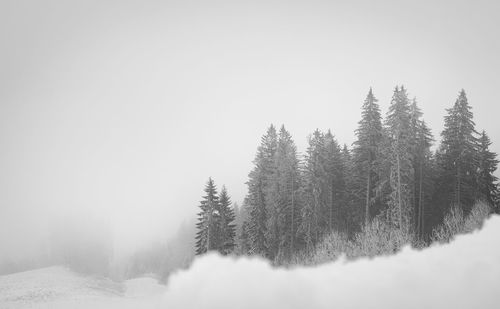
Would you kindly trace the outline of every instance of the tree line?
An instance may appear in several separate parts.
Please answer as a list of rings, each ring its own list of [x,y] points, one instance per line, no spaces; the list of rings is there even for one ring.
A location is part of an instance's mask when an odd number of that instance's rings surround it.
[[[278,262],[289,259],[299,251],[309,252],[330,233],[335,232],[351,237],[366,228],[375,220],[383,222],[394,232],[413,243],[429,243],[434,229],[442,223],[446,215],[452,211],[460,211],[466,216],[476,201],[486,202],[493,211],[499,212],[500,192],[497,179],[494,175],[498,162],[496,154],[490,150],[491,141],[485,131],[477,132],[465,91],[461,90],[453,106],[447,110],[439,148],[432,150],[434,139],[415,98],[410,100],[406,88],[395,87],[388,111],[383,120],[377,99],[370,88],[361,109],[361,119],[355,132],[356,139],[352,146],[341,145],[330,131],[324,132],[317,129],[309,136],[307,150],[303,156],[299,155],[291,134],[282,126],[278,131],[273,124],[262,137],[247,182],[248,192],[241,207],[232,207],[229,196],[224,187],[219,195],[212,179],[208,180],[198,216],[196,243],[196,255],[215,249],[224,255],[233,252],[248,255],[259,255]]]

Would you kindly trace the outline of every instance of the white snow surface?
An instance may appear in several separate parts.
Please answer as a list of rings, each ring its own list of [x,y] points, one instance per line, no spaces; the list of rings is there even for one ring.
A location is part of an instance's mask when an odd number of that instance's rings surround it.
[[[406,248],[397,255],[372,259],[363,259],[352,262],[343,260],[311,268],[274,269],[264,260],[253,258],[231,258],[210,254],[197,259],[190,269],[176,273],[170,279],[167,287],[160,285],[153,278],[140,278],[127,281],[121,284],[102,278],[79,275],[63,267],[52,267],[9,275],[0,277],[0,308],[187,308],[191,309],[206,308],[431,308],[500,308],[500,217],[494,217],[487,221],[483,229],[472,234],[460,236],[450,244],[433,246],[421,251]]]
[[[487,221],[483,229],[472,234],[460,236],[450,244],[433,246],[420,251],[406,248],[396,255],[348,262],[343,260],[312,268],[274,269],[267,263],[261,260],[244,258],[240,259],[221,258],[215,255],[211,255],[198,259],[189,270],[174,275],[170,280],[164,303],[166,308],[340,308],[420,308],[500,308],[500,218],[496,216]]]
[[[87,276],[76,273],[65,267],[55,266],[3,276],[0,276],[0,309],[16,308],[159,308],[165,287],[157,283],[156,279],[148,278],[140,278],[128,280],[123,283],[114,282],[107,278],[92,276]]]

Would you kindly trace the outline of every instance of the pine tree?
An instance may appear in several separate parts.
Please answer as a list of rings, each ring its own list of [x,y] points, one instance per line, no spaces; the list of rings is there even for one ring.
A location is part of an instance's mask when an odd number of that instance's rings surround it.
[[[433,179],[433,175],[431,171],[432,167],[432,153],[430,149],[433,139],[431,132],[422,118],[422,113],[415,98],[410,106],[410,147],[413,175],[412,184],[413,184],[411,200],[414,215],[413,220],[413,224],[417,238],[422,240],[424,236],[425,224],[425,208],[428,203],[430,198]]]
[[[320,215],[324,207],[323,196],[326,185],[325,157],[324,140],[323,135],[318,129],[313,134],[309,139],[309,145],[305,159],[304,182],[304,204],[302,211],[300,231],[305,242],[306,250],[310,250],[318,241],[321,233],[324,229],[324,224],[321,224],[320,219],[324,222],[325,217]]]
[[[245,255],[250,254],[251,250],[251,245],[249,237],[249,223],[248,221],[244,221],[242,227],[240,237],[240,244],[239,253]]]
[[[345,165],[342,158],[340,147],[330,130],[324,135],[325,161],[326,185],[325,189],[326,197],[325,205],[326,209],[326,219],[328,233],[334,230],[341,231],[342,212],[341,211],[342,207],[345,202]]]
[[[498,185],[498,178],[494,174],[497,168],[499,162],[496,158],[496,153],[490,151],[489,148],[491,142],[485,131],[483,130],[479,139],[479,167],[477,183],[478,185],[478,198],[487,202],[491,206],[495,208],[496,212],[499,212],[499,205],[496,205],[500,193]]]
[[[415,214],[419,213],[418,212],[419,180],[419,169],[420,157],[416,154],[419,150],[419,144],[418,137],[420,137],[421,123],[421,118],[423,114],[417,104],[416,98],[413,98],[412,102],[410,105],[409,117],[410,115],[409,130],[410,142],[411,162],[414,173],[413,174],[412,184],[413,184],[412,190],[411,203]],[[415,217],[415,227],[417,227],[417,221],[418,214]]]
[[[233,202],[233,206],[235,217],[234,223],[235,225],[235,251],[238,255],[243,254],[242,249],[242,237],[241,239],[243,225],[246,220],[246,210],[244,207],[244,203],[241,207],[236,201],[234,204]]]
[[[442,186],[441,194],[443,197],[443,214],[447,212],[451,206],[461,208],[467,214],[473,206],[477,191],[477,186],[476,182],[477,178],[478,162],[478,144],[476,136],[475,124],[473,120],[473,116],[464,90],[462,90],[453,107],[447,110],[442,138],[439,160],[440,167],[443,173],[440,178],[440,182]]]
[[[281,258],[284,256],[290,257],[295,247],[296,237],[299,219],[299,210],[297,198],[297,192],[299,189],[299,162],[296,147],[289,132],[282,126],[279,133],[278,144],[275,158],[276,166],[274,177],[274,185],[273,189],[275,210],[273,218],[277,233],[275,235],[277,247],[274,254]]]
[[[247,230],[250,242],[250,254],[256,254],[266,256],[268,251],[266,238],[267,230],[267,212],[264,193],[264,185],[263,174],[260,168],[258,166],[249,174],[248,189],[248,203],[250,208],[248,230]],[[257,159],[262,160],[262,154],[258,154]]]
[[[357,139],[353,144],[354,183],[356,194],[360,200],[363,199],[364,209],[364,223],[366,227],[369,224],[371,216],[370,206],[374,204],[376,195],[375,189],[380,178],[378,174],[379,168],[378,166],[380,154],[380,149],[382,138],[382,127],[380,109],[374,96],[371,87],[362,107],[362,118],[359,122],[358,129],[355,131]]]
[[[248,187],[248,205],[250,209],[248,231],[251,247],[249,253],[269,257],[269,245],[266,236],[268,235],[267,226],[268,214],[273,202],[270,191],[272,180],[275,170],[275,154],[277,146],[277,136],[275,128],[271,125],[261,140],[261,144],[258,149],[256,157],[254,161],[254,168],[249,175],[249,179],[247,183]]]
[[[230,253],[234,250],[235,244],[236,227],[234,223],[235,219],[235,215],[234,210],[231,206],[231,201],[226,189],[225,186],[223,186],[219,196],[219,211],[218,240],[218,245],[217,249],[221,254],[226,255]]]
[[[413,211],[410,199],[413,187],[412,183],[413,177],[413,170],[411,162],[412,158],[411,150],[410,111],[410,106],[406,91],[402,86],[399,90],[396,86],[386,120],[387,131],[389,135],[390,143],[390,181],[391,191],[389,199],[389,220],[398,227],[402,233],[410,235],[414,232],[412,224]]]
[[[340,216],[343,226],[340,228],[349,235],[352,236],[359,231],[362,225],[363,217],[362,209],[357,204],[358,199],[356,196],[356,191],[355,186],[356,180],[353,176],[354,170],[353,156],[346,143],[343,145],[340,156],[340,173],[343,177],[344,187],[342,191],[343,199],[342,197],[340,212]]]
[[[250,253],[251,245],[249,235],[250,213],[248,201],[248,197],[246,197],[243,202],[243,205],[240,207],[236,217],[237,231],[237,250],[238,254],[246,255]]]
[[[217,249],[218,244],[217,243],[218,239],[217,237],[219,217],[218,208],[219,210],[219,200],[216,187],[214,182],[210,177],[204,190],[206,194],[201,202],[199,206],[201,210],[198,214],[198,221],[196,225],[198,230],[196,234],[196,254],[199,255],[203,254],[211,250]]]

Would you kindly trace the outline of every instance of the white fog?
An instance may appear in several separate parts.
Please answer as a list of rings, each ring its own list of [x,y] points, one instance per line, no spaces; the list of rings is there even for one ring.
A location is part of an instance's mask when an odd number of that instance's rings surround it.
[[[8,0],[0,2],[0,275],[42,267],[57,266],[70,251],[81,259],[99,259],[103,251],[115,268],[112,272],[118,279],[130,279],[121,270],[131,256],[165,251],[172,252],[180,246],[194,256],[194,226],[208,178],[214,179],[218,189],[225,185],[232,201],[241,206],[248,195],[247,183],[261,138],[272,123],[278,130],[283,123],[292,136],[300,159],[309,147],[308,138],[317,128],[323,132],[330,130],[339,144],[352,148],[366,95],[371,87],[385,118],[396,86],[404,85],[410,100],[415,97],[435,140],[430,150],[438,149],[445,116],[456,100],[461,89],[465,89],[478,132],[486,131],[492,142],[489,150],[500,153],[499,105],[497,91],[500,87],[500,50],[498,4],[494,1],[323,1],[120,1]],[[185,257],[165,254],[179,265],[186,266]]]

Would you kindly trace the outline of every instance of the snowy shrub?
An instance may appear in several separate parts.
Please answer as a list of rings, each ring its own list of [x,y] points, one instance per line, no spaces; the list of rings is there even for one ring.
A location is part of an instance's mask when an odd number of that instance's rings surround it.
[[[375,218],[368,227],[363,228],[361,232],[357,233],[354,238],[356,249],[353,253],[352,257],[366,256],[371,257],[394,252],[396,244],[400,244],[402,242],[402,238],[399,232],[391,227],[383,221],[378,218]]]
[[[468,233],[476,230],[482,228],[485,221],[489,216],[492,212],[491,207],[487,203],[483,202],[479,202],[472,208],[471,212],[464,222],[464,228],[463,233]]]
[[[310,251],[303,250],[293,255],[290,260],[282,261],[275,261],[275,265],[285,266],[302,265],[316,265],[335,260],[342,255],[352,251],[352,245],[347,236],[344,234],[336,232],[332,232],[324,238],[324,240],[318,243],[314,250]]]
[[[445,217],[442,224],[433,231],[432,237],[432,241],[441,242],[448,242],[453,239],[455,235],[469,233],[477,229],[481,228],[485,220],[491,214],[491,208],[485,202],[477,202],[467,217],[465,217],[461,209],[454,206],[449,213]]]
[[[371,257],[390,254],[398,251],[404,246],[412,243],[412,238],[389,225],[379,218],[375,218],[368,227],[364,228],[351,239],[346,235],[338,232],[333,232],[326,236],[322,241],[318,243],[313,251],[309,252],[303,251],[293,256],[292,260],[282,263],[275,263],[275,264],[287,266],[294,265],[317,265],[335,260],[343,255],[351,259],[362,257]]]
[[[411,235],[389,225],[382,219],[377,217],[373,219],[371,223],[359,232],[351,239],[342,233],[332,232],[316,245],[315,249],[309,252],[305,251],[298,252],[289,261],[275,261],[274,264],[283,266],[302,265],[316,265],[335,260],[343,255],[351,259],[362,257],[372,257],[392,254],[401,250],[404,246],[409,245],[417,249],[421,249],[427,246],[423,241],[419,241]],[[480,228],[485,220],[491,212],[491,208],[486,203],[478,202],[472,209],[469,215],[465,217],[460,209],[453,208],[449,214],[445,216],[443,223],[433,231],[431,238],[431,242],[449,242],[455,235],[469,233]]]

